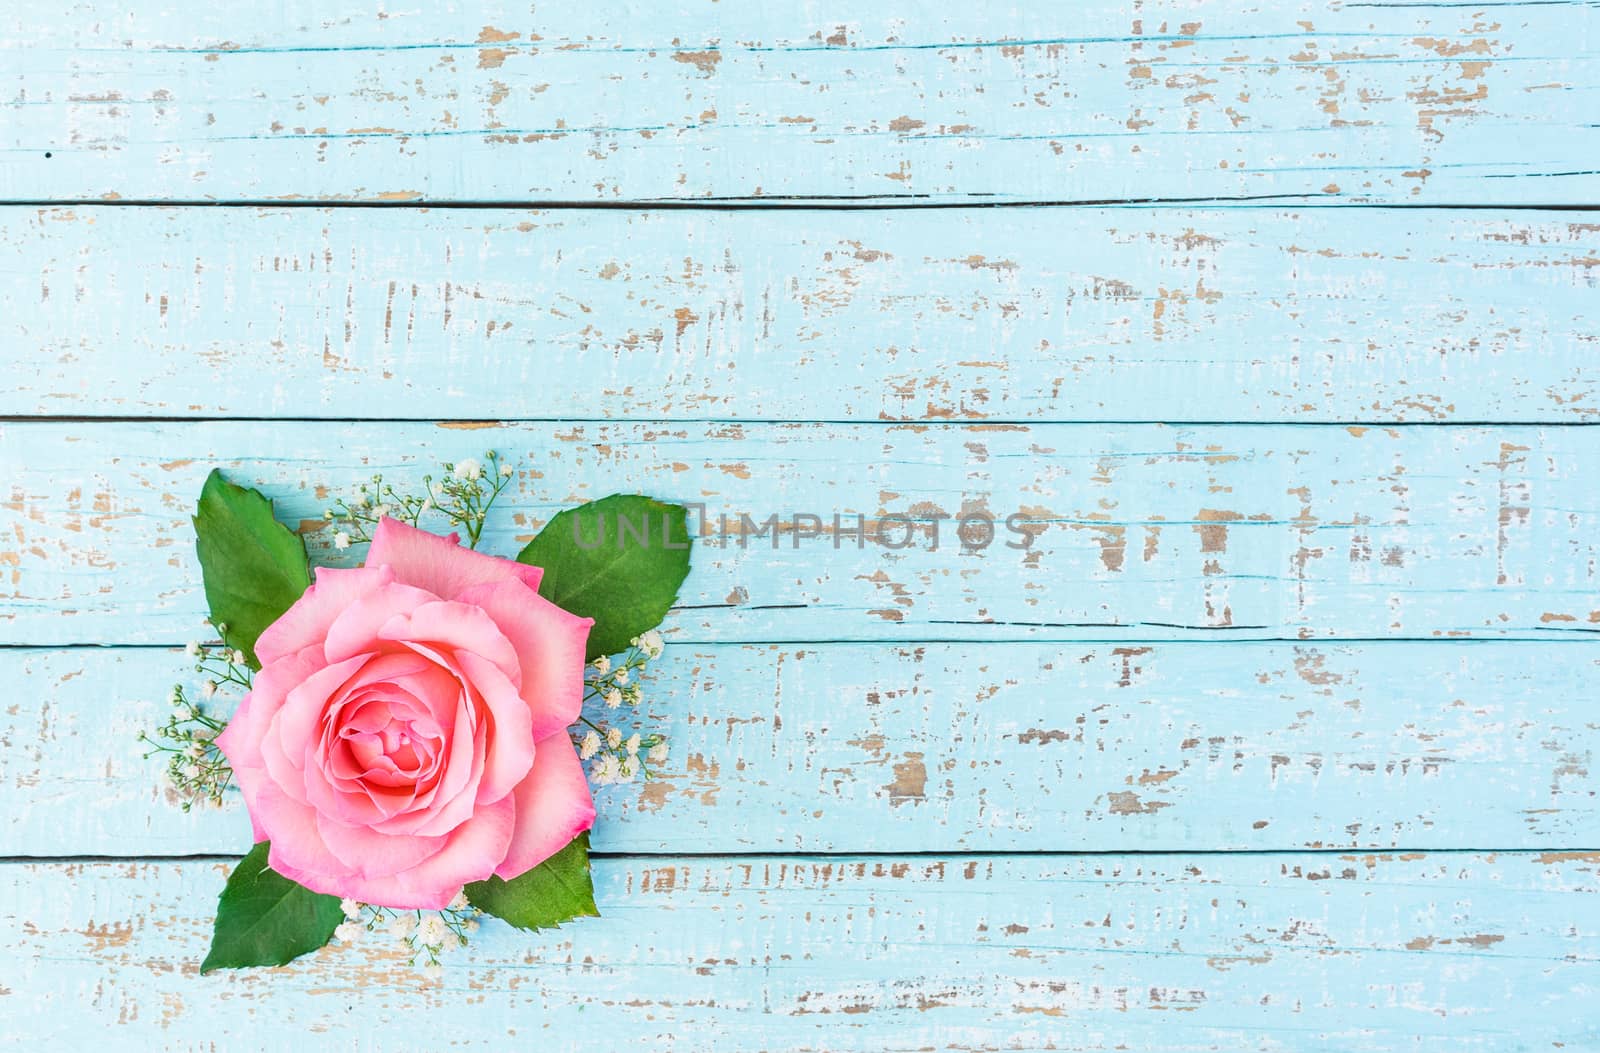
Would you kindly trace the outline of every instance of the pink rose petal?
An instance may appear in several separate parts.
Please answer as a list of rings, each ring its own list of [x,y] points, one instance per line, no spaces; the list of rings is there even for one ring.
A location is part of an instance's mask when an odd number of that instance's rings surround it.
[[[423,604],[407,614],[395,615],[382,625],[377,638],[384,640],[428,643],[441,652],[458,651],[477,655],[492,662],[505,678],[517,685],[521,678],[517,652],[493,618],[477,605],[455,601],[438,601]]]
[[[336,665],[325,667],[291,690],[260,741],[264,765],[282,790],[298,801],[305,802],[305,756],[317,740],[318,723],[330,694],[346,685],[352,675],[357,672],[370,656],[358,655]]]
[[[276,872],[318,892],[343,896],[345,892],[335,891],[334,883],[350,872],[329,850],[318,831],[315,810],[290,798],[271,783],[265,783],[250,805],[253,814],[259,812],[270,841],[269,864]]]
[[[359,823],[345,824],[323,812],[318,812],[316,820],[318,836],[340,863],[366,877],[381,877],[400,873],[413,868],[439,852],[446,844],[446,837],[420,837],[383,835]]]
[[[564,731],[536,743],[536,760],[527,778],[517,787],[512,796],[516,804],[515,829],[506,856],[494,870],[497,875],[508,880],[520,875],[553,855],[584,831],[592,828],[596,813],[586,776],[570,739]]]
[[[478,606],[488,614],[514,646],[522,673],[520,692],[533,717],[532,733],[536,741],[574,724],[580,712],[584,690],[583,675],[588,634],[594,620],[571,614],[517,582],[503,582],[475,587],[462,594],[461,601]]]
[[[302,683],[322,666],[320,645],[313,644],[295,654],[283,657],[263,669],[254,677],[252,690],[246,693],[234,715],[216,741],[234,769],[262,767],[261,744],[274,717],[290,690]]]
[[[263,668],[310,645],[319,643],[325,638],[328,627],[337,616],[368,591],[393,580],[393,572],[382,567],[371,565],[355,569],[316,568],[314,582],[289,609],[259,635],[254,650]]]
[[[378,633],[386,623],[430,603],[439,601],[434,593],[397,581],[382,584],[357,597],[327,624],[324,637],[324,652],[328,663],[338,662],[355,654],[380,650],[375,645],[380,638]]]
[[[448,838],[445,847],[432,857],[410,870],[390,876],[364,879],[359,883],[367,902],[376,902],[387,906],[423,909],[443,909],[469,883],[487,878],[494,870],[494,859],[503,857],[511,838],[515,809],[510,797],[483,806]]]
[[[458,651],[455,657],[467,679],[477,688],[487,708],[491,723],[480,731],[486,746],[485,767],[476,800],[484,804],[505,797],[527,774],[535,758],[531,714],[513,685],[494,664],[470,652]]]
[[[399,580],[427,590],[444,599],[455,599],[462,591],[474,585],[503,580],[519,580],[536,590],[543,574],[541,569],[461,547],[455,534],[442,537],[411,527],[387,517],[379,522],[369,549],[368,566],[390,565]]]

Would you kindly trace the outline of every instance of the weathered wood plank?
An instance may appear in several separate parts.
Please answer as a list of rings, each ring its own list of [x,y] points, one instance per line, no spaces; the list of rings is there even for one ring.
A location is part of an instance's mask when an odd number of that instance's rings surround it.
[[[0,414],[303,417],[1142,421],[1583,421],[1600,411],[1600,357],[1595,312],[1599,227],[1588,214],[1387,211],[1358,223],[1344,210],[1166,212],[1140,209],[833,213],[584,212],[86,208],[0,210],[0,241],[13,255],[0,281],[0,326],[15,370],[0,397]]]
[[[56,20],[18,10],[0,25],[5,115],[0,197],[11,200],[70,199],[639,200],[817,198],[1009,201],[1306,196],[1373,201],[1573,203],[1596,197],[1594,97],[1600,74],[1593,3],[1347,4],[1332,0],[1248,4],[1155,0],[1132,10],[1120,3],[927,6],[902,0],[827,16],[801,3],[741,5],[688,0],[643,12],[632,3],[540,7],[489,0],[396,10],[356,0],[318,4],[314,18],[294,5],[153,4],[95,0]]]
[[[1031,1049],[1188,1051],[1585,1049],[1594,1044],[1593,990],[1600,981],[1600,941],[1589,919],[1598,883],[1594,854],[1252,855],[1246,856],[596,860],[597,898],[604,916],[538,935],[486,923],[473,946],[449,956],[442,980],[424,981],[382,947],[333,947],[283,969],[198,977],[224,864],[9,864],[0,869],[0,915],[26,968],[8,968],[1,997],[13,1041],[36,1048],[203,1046],[255,1048],[274,1035],[302,1050],[351,1049],[405,1021],[406,1040],[418,1048],[500,1049],[533,1041],[540,1049],[809,1050]]]
[[[1594,485],[1600,433],[1589,428],[957,425],[526,424],[462,429],[427,424],[30,422],[0,428],[0,461],[9,466],[0,524],[6,592],[0,598],[1,643],[180,643],[194,635],[204,613],[189,516],[203,476],[215,464],[264,487],[288,522],[302,522],[324,548],[322,486],[350,486],[374,471],[416,487],[425,468],[493,446],[522,469],[484,539],[489,551],[511,553],[559,508],[613,491],[639,491],[707,505],[703,544],[669,627],[675,640],[780,642],[826,640],[1239,638],[1525,636],[1595,632],[1600,622],[1600,492]],[[960,542],[984,540],[983,522],[970,518],[962,535],[953,517],[993,516],[994,541],[978,552]],[[824,536],[803,537],[818,524],[784,529],[796,513],[818,516]],[[740,516],[757,526],[778,515],[780,531],[754,537]],[[873,541],[854,535],[860,515]]]
[[[1600,649],[1583,643],[1482,642],[1339,645],[1232,644],[1081,645],[1009,644],[688,646],[672,649],[650,679],[640,727],[669,735],[672,754],[656,781],[599,790],[595,847],[611,852],[1245,850],[1306,848],[1554,848],[1600,844],[1600,809],[1590,768],[1600,740],[1586,713]],[[165,720],[165,689],[187,673],[181,651],[76,649],[0,651],[0,684],[11,701],[0,718],[0,855],[135,855],[239,852],[249,832],[240,804],[185,815],[163,796],[158,762],[143,760],[133,738]]]

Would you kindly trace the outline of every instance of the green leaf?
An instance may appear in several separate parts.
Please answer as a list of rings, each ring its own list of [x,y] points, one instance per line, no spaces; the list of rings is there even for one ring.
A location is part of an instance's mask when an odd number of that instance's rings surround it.
[[[271,502],[257,491],[229,483],[217,469],[206,480],[193,521],[197,537],[197,550],[203,573],[206,596],[214,624],[227,626],[222,638],[228,646],[244,651],[252,668],[260,668],[253,649],[260,634],[299,598],[312,581],[304,540],[275,520]]]
[[[246,855],[231,873],[221,894],[210,951],[201,966],[202,975],[215,969],[281,965],[326,944],[344,918],[339,898],[313,892],[271,870],[268,865],[269,844],[261,841]]]
[[[631,639],[657,626],[670,608],[689,569],[689,540],[685,508],[641,496],[616,494],[559,513],[520,553],[517,560],[544,569],[539,594],[570,612],[595,619],[588,640],[588,659],[624,651]]]
[[[531,930],[549,928],[579,917],[600,915],[595,903],[589,863],[589,835],[586,831],[549,858],[523,874],[508,881],[496,877],[466,885],[465,890],[469,902],[480,910],[503,919],[515,927]]]

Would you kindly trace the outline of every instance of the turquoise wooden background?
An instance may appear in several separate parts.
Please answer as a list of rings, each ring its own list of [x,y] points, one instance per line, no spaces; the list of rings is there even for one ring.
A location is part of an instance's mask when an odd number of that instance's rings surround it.
[[[0,392],[0,924],[0,1036],[27,1049],[1491,1050],[1600,1049],[1600,729],[1593,686],[1600,671],[1600,216],[1600,10],[1594,2],[974,4],[323,2],[256,5],[84,0],[0,13],[0,334],[9,368]],[[662,780],[600,791],[596,875],[603,918],[533,938],[493,925],[428,982],[382,951],[334,947],[282,970],[198,977],[217,891],[249,835],[241,808],[185,815],[170,805],[132,736],[155,722],[204,611],[187,514],[211,465],[259,482],[319,548],[321,492],[380,470],[400,480],[491,446],[522,468],[486,546],[507,553],[571,501],[629,488],[730,511],[913,517],[1024,511],[1041,525],[1029,551],[908,548],[702,544],[640,720],[674,742]]]

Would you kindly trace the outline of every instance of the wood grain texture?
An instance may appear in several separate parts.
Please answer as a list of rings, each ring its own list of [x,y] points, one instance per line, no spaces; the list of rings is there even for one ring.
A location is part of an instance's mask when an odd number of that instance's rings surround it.
[[[416,489],[425,468],[495,447],[521,469],[485,535],[485,551],[512,555],[556,510],[615,490],[706,504],[701,545],[668,627],[676,641],[914,640],[1545,636],[1595,633],[1600,624],[1600,498],[1591,483],[1600,433],[1583,427],[1264,427],[644,424],[527,424],[468,428],[415,424],[165,422],[104,424],[14,423],[0,429],[0,460],[12,467],[0,513],[5,593],[0,596],[0,623],[12,644],[182,643],[196,634],[205,613],[189,518],[202,478],[215,464],[277,499],[279,516],[330,549],[321,516],[335,486],[351,486],[375,472]],[[757,538],[741,524],[813,513],[825,535],[806,539],[788,528]],[[965,551],[954,516],[993,516],[996,539],[983,551]],[[872,541],[850,535],[859,515]]]
[[[24,1048],[828,1050],[1475,1051],[1600,1049],[1595,683],[1600,650],[1596,291],[1600,2],[1319,0],[857,5],[327,1],[258,6],[85,0],[59,12],[0,12],[0,332],[9,378],[0,396],[0,874],[0,1034]],[[199,978],[217,893],[249,834],[240,807],[183,815],[132,737],[156,722],[204,611],[188,513],[213,464],[266,491],[325,559],[328,491],[381,471],[397,483],[493,446],[520,469],[484,545],[510,555],[560,508],[614,491],[644,491],[711,511],[639,723],[673,743],[660,780],[600,791],[595,876],[602,918],[531,937],[492,922],[430,982],[383,948],[335,946],[285,969]],[[739,519],[800,514],[819,529],[738,541]],[[996,519],[995,541],[972,552],[950,517]],[[839,534],[833,515],[879,527],[903,549]]]
[[[648,679],[638,726],[670,737],[671,756],[654,781],[600,789],[594,846],[603,852],[882,852],[1497,848],[1551,849],[1600,843],[1600,813],[1591,766],[1600,741],[1582,703],[1600,671],[1600,648],[1584,643],[1485,642],[1357,645],[1209,644],[1102,645],[1010,644],[686,646],[672,649]],[[134,736],[165,721],[167,687],[193,677],[180,650],[0,650],[0,678],[13,698],[0,720],[0,856],[242,853],[250,826],[235,795],[224,809],[182,813],[164,792],[159,762],[142,758]]]
[[[1600,409],[1596,311],[1600,225],[1587,213],[1367,212],[1338,209],[1168,211],[1144,209],[758,213],[477,210],[142,209],[0,209],[0,242],[14,255],[0,279],[0,326],[16,371],[0,395],[0,414],[394,418],[489,417],[804,420],[1141,421],[1589,421]]]
[[[8,967],[0,996],[12,1040],[36,1048],[199,1046],[334,1050],[392,1048],[402,1025],[407,1048],[507,1049],[841,1050],[1018,1049],[1192,1051],[1589,1049],[1596,1039],[1591,994],[1600,979],[1600,939],[1587,921],[1598,885],[1594,854],[1439,854],[924,858],[596,860],[599,918],[536,936],[487,923],[472,946],[449,957],[442,980],[424,981],[380,947],[333,947],[285,968],[200,977],[196,973],[226,866],[208,863],[9,864],[0,868],[0,916],[26,969]]]
[[[1590,116],[1600,75],[1596,6],[1585,2],[1422,4],[1160,0],[1139,5],[1020,3],[930,7],[902,0],[827,15],[804,3],[730,5],[690,0],[650,8],[612,2],[546,7],[490,0],[394,9],[358,0],[251,8],[91,0],[61,19],[36,18],[19,8],[0,24],[6,121],[0,199],[310,199],[378,201],[633,201],[808,198],[981,202],[1237,198],[1273,195],[1398,202],[1569,203],[1595,197],[1599,132]]]

